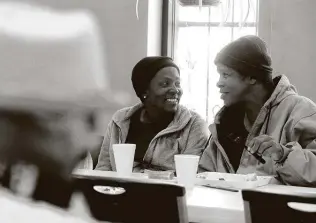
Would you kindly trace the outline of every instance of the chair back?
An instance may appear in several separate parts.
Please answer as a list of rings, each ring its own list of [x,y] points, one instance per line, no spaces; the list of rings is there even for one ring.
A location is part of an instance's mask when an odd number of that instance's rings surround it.
[[[275,222],[278,223],[282,222],[291,223],[305,223],[316,222],[316,189],[315,193],[305,194],[279,194],[249,190],[243,190],[242,194],[244,202],[245,214],[246,223],[271,223]]]
[[[143,222],[178,223],[184,223],[188,222],[187,209],[185,199],[185,189],[182,187],[177,185],[151,182],[146,182],[127,179],[123,179],[106,177],[74,176],[75,180],[74,181],[75,188],[83,193],[86,198],[92,214],[97,220],[115,222],[122,222],[126,223],[131,222]]]

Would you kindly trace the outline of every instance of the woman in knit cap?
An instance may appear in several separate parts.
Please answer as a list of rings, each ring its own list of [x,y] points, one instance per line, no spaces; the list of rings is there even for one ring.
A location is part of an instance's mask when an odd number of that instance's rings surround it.
[[[206,146],[209,134],[205,121],[197,114],[178,104],[182,95],[182,91],[180,83],[180,72],[178,67],[170,57],[145,57],[137,63],[132,72],[132,83],[135,91],[141,102],[133,107],[122,109],[115,113],[106,131],[98,162],[96,169],[101,170],[115,170],[115,166],[112,145],[119,143],[129,143],[136,144],[136,148],[134,161],[134,171],[139,171],[144,169],[171,170],[175,170],[174,159],[174,154],[191,154],[200,155]]]
[[[216,116],[215,123],[210,126],[212,137],[209,145],[203,154],[200,163],[200,170],[236,173],[257,173],[261,175],[274,175],[285,184],[307,186],[316,186],[316,156],[311,152],[316,150],[316,105],[310,100],[297,94],[296,89],[290,83],[286,76],[282,75],[272,79],[271,61],[265,43],[257,36],[245,36],[229,44],[218,53],[215,62],[220,78],[217,85],[222,95],[224,106]]]

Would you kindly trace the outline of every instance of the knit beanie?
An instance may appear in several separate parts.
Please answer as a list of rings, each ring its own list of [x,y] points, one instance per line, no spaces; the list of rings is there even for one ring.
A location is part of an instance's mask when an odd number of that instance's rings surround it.
[[[232,42],[223,48],[217,55],[215,59],[215,65],[220,63],[229,67],[235,70],[240,74],[244,76],[250,76],[263,83],[268,84],[273,83],[272,78],[272,74],[271,59],[268,54],[266,45],[263,40],[256,36],[249,35],[240,38]]]
[[[154,77],[158,71],[165,67],[175,67],[178,71],[180,75],[180,72],[179,67],[173,62],[172,58],[159,56],[153,56],[149,57],[146,57],[141,60],[137,63],[133,69],[131,78],[133,86],[137,96],[142,100],[143,100],[143,96],[144,94],[147,90],[151,81]]]

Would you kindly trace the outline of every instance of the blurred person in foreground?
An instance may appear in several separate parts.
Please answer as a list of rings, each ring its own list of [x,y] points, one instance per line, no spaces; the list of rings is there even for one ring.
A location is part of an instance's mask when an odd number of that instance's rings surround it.
[[[174,155],[179,154],[186,154],[201,155],[207,143],[209,136],[209,132],[206,122],[196,113],[179,104],[183,92],[182,91],[180,77],[180,70],[170,57],[153,56],[141,59],[133,68],[131,80],[136,94],[140,98],[140,103],[132,107],[124,108],[116,112],[113,116],[106,131],[96,170],[115,170],[115,165],[112,145],[119,143],[127,143],[136,144],[136,147],[133,172],[142,171],[145,169],[158,170],[175,170]]]
[[[286,76],[282,75],[272,78],[271,59],[267,52],[266,44],[257,36],[246,36],[238,39],[229,44],[218,53],[215,62],[220,78],[217,84],[224,102],[224,106],[218,113],[214,122],[210,127],[212,138],[200,161],[200,171],[213,171],[244,174],[249,173],[256,173],[260,175],[274,175],[284,184],[306,186],[316,186],[316,157],[313,153],[316,149],[316,104],[309,99],[299,95]],[[266,163],[262,163],[251,154],[256,154],[264,159]],[[245,146],[249,149],[250,153],[246,151]]]
[[[107,104],[103,96],[106,91],[106,85],[97,29],[93,16],[86,12],[81,11],[71,12],[59,12],[36,6],[14,3],[1,3],[0,8],[0,47],[1,51],[0,68],[0,159],[1,166],[0,209],[0,222],[86,222],[75,214],[85,215],[91,221],[88,209],[79,192],[74,194],[71,179],[71,173],[81,160],[85,158],[88,151],[99,143],[95,136],[96,126],[96,113]],[[73,205],[81,207],[80,212],[69,213],[62,208],[69,208],[76,211]]]

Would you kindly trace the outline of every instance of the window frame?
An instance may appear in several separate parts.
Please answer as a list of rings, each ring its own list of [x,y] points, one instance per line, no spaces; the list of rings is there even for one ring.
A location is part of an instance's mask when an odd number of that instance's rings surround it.
[[[175,59],[177,35],[180,28],[191,27],[205,27],[209,29],[209,33],[211,28],[221,27],[222,28],[231,28],[231,39],[234,39],[234,29],[240,27],[240,23],[236,22],[232,19],[232,21],[221,23],[222,22],[201,21],[203,22],[182,21],[178,21],[178,17],[179,5],[177,2],[179,0],[163,0],[162,21],[162,30],[161,55],[170,57]],[[210,80],[210,76],[209,65],[207,65],[207,69],[206,80],[207,81],[205,106],[205,118],[208,123],[211,120],[210,115],[211,117],[210,111],[214,116],[214,108],[220,105],[216,105],[215,107],[210,107],[210,92],[209,88]],[[246,22],[242,24],[244,28],[250,27],[255,28],[256,35],[258,34],[259,14],[259,8],[260,0],[254,0],[257,1],[256,6],[256,13],[255,22]],[[232,0],[233,4],[233,10],[235,6],[235,0]],[[234,9],[232,13],[232,18],[234,17]],[[211,13],[211,10],[208,12]]]

